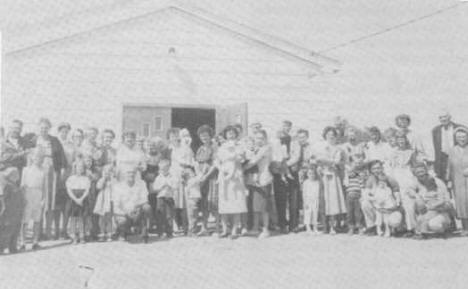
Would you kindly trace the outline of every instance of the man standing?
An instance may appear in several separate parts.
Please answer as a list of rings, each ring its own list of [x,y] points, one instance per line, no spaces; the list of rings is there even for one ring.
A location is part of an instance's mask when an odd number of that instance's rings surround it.
[[[447,178],[446,174],[447,170],[448,160],[448,154],[450,150],[455,144],[454,130],[461,125],[452,122],[450,113],[445,111],[440,114],[439,117],[440,125],[436,126],[432,131],[432,135],[435,157],[434,167],[434,171],[436,175],[439,179],[446,180]]]
[[[290,156],[286,163],[291,173],[292,178],[288,178],[288,186],[287,186],[289,206],[289,231],[297,231],[299,223],[299,211],[302,206],[302,201],[300,189],[300,183],[299,174],[304,165],[312,158],[312,151],[311,146],[309,143],[309,132],[304,129],[299,129],[297,133],[297,141],[291,141]]]
[[[125,238],[130,231],[131,227],[138,226],[141,228],[141,234],[146,243],[148,239],[148,231],[147,233],[151,212],[151,208],[148,202],[148,190],[144,182],[136,180],[136,168],[128,168],[124,170],[124,180],[115,186],[114,191],[114,214],[117,225],[117,231],[120,237]]]

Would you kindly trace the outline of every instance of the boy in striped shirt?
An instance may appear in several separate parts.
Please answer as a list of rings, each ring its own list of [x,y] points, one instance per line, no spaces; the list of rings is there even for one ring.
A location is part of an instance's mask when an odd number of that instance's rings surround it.
[[[367,168],[364,163],[365,155],[362,153],[356,153],[352,159],[353,161],[348,168],[347,176],[345,185],[346,189],[347,222],[348,228],[348,234],[353,235],[357,229],[359,234],[363,234],[362,218],[361,205],[360,203],[361,193],[364,186],[367,174]]]

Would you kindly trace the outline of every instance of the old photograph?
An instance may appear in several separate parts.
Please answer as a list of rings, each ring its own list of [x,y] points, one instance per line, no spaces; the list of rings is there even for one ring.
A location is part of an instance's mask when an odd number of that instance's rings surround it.
[[[0,289],[143,289],[147,288],[254,289],[296,288],[397,289],[468,289],[468,1],[456,0],[95,0],[0,0]]]

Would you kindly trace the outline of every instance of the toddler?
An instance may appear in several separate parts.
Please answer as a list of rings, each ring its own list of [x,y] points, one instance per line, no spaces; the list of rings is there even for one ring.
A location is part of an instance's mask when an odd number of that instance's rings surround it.
[[[315,165],[310,165],[307,169],[306,174],[306,178],[302,184],[303,203],[304,217],[304,224],[308,233],[312,233],[311,227],[312,223],[314,233],[319,235],[318,227],[319,205],[319,201],[321,186],[320,179],[318,175],[317,168]]]
[[[193,235],[196,225],[199,211],[198,208],[201,198],[201,192],[200,188],[201,182],[201,176],[196,174],[195,169],[190,166],[185,169],[184,177],[185,187],[185,193],[187,205],[188,227],[190,235]]]
[[[157,196],[157,203],[156,208],[157,218],[158,226],[157,224],[158,233],[161,238],[165,232],[167,238],[171,238],[173,235],[173,222],[174,208],[175,204],[174,201],[174,194],[178,187],[177,179],[173,177],[170,171],[171,164],[169,160],[166,159],[162,159],[159,164],[159,174],[156,178],[153,184],[153,190]]]
[[[380,176],[377,185],[373,191],[374,206],[376,207],[376,217],[377,233],[379,236],[390,237],[392,233],[389,224],[389,217],[392,213],[397,208],[400,201],[400,197],[398,193],[394,193],[387,183],[385,179]],[[385,234],[382,230],[382,225],[385,229]]]
[[[99,216],[99,226],[102,232],[100,239],[102,241],[112,241],[111,237],[113,232],[113,198],[112,200],[113,187],[116,182],[115,173],[113,165],[106,165],[103,169],[103,175],[98,181],[96,186],[99,193],[97,197],[95,206],[93,211],[95,215]]]

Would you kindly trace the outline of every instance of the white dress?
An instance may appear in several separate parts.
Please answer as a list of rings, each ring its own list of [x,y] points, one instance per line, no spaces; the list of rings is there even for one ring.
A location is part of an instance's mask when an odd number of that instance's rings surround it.
[[[181,209],[186,207],[186,204],[184,196],[184,189],[181,183],[182,181],[182,176],[184,168],[184,165],[194,165],[194,154],[190,147],[186,145],[181,144],[180,146],[176,147],[172,147],[171,154],[171,165],[170,172],[173,177],[176,181],[178,185],[174,192],[174,200],[176,209]]]
[[[34,166],[29,166],[23,169],[22,186],[24,189],[26,204],[24,211],[24,215],[23,219],[25,223],[31,221],[40,222],[42,213],[43,201],[44,194],[46,187],[46,172],[42,169],[38,168]]]

